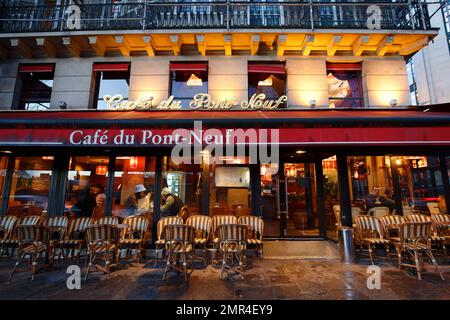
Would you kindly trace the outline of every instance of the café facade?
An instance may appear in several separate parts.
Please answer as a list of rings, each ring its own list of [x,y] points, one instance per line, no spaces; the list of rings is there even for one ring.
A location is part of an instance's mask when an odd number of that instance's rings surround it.
[[[438,202],[442,211],[450,212],[450,105],[412,106],[406,59],[429,43],[438,31],[418,20],[408,28],[382,24],[381,29],[346,29],[338,25],[349,21],[332,20],[335,25],[325,25],[327,15],[318,11],[313,20],[324,25],[320,28],[277,28],[268,18],[269,7],[278,8],[270,18],[293,17],[304,6],[261,5],[264,10],[256,14],[244,9],[249,19],[226,28],[213,23],[222,12],[211,3],[203,18],[212,18],[210,29],[193,19],[191,25],[180,29],[171,24],[182,17],[181,12],[167,6],[157,7],[165,14],[156,16],[154,29],[136,29],[131,19],[130,25],[115,25],[112,17],[99,19],[112,28],[101,27],[81,14],[81,28],[65,30],[65,19],[53,22],[63,25],[62,30],[31,21],[28,29],[15,22],[0,32],[0,43],[4,59],[0,61],[0,170],[1,214],[26,214],[34,207],[50,216],[84,214],[82,200],[93,186],[101,186],[105,201],[102,206],[105,215],[122,216],[127,199],[141,183],[152,195],[148,213],[155,229],[160,216],[161,189],[167,187],[181,198],[192,214],[216,215],[223,214],[262,216],[265,224],[264,238],[269,239],[332,239],[336,237],[336,225],[352,225],[351,206],[357,206],[366,212],[369,195],[375,188],[392,203],[391,210],[401,215],[406,206],[427,214],[427,202]],[[198,16],[202,6],[190,4],[192,17]],[[117,4],[120,12],[133,5]],[[332,209],[340,204],[340,217]],[[251,29],[251,23],[261,24],[259,29]],[[348,10],[335,5],[336,12]],[[157,9],[155,4],[142,10]],[[142,9],[142,4],[134,4],[134,8]]]

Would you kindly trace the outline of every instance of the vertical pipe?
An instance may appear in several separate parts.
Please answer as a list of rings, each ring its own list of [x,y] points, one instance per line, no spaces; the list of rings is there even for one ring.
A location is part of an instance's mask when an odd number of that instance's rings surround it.
[[[310,19],[311,27],[311,31],[314,31],[314,26],[315,28],[314,24],[313,13],[313,4],[312,0],[309,1],[310,13]]]
[[[261,217],[262,215],[261,204],[262,206],[261,195],[261,184],[260,165],[258,164],[253,164],[250,166],[251,174],[251,199],[252,211],[252,215]]]
[[[7,215],[7,210],[9,198],[11,187],[14,170],[15,164],[15,157],[13,156],[9,156],[11,157],[8,157],[7,165],[7,169],[5,179],[5,183],[3,192],[2,196],[1,211],[3,215]]]
[[[106,189],[106,197],[104,205],[105,209],[104,210],[105,216],[111,216],[112,214],[112,199],[114,184],[114,176],[115,168],[116,156],[114,155],[109,158],[108,173],[108,178],[106,184],[107,184]]]
[[[280,236],[282,237],[286,237],[287,235],[287,209],[288,211],[287,204],[287,200],[286,179],[284,169],[284,161],[280,161],[279,166],[279,185],[278,189],[279,197],[280,230]]]
[[[315,163],[316,179],[316,187],[318,207],[319,229],[319,234],[322,238],[327,236],[327,227],[328,229],[326,215],[327,214],[325,206],[325,194],[324,187],[322,159],[318,159]]]
[[[339,189],[340,198],[341,216],[341,222],[342,226],[352,227],[351,201],[350,196],[350,191],[348,171],[347,160],[345,154],[339,153],[337,156],[337,165],[338,169]]]
[[[201,197],[201,214],[205,215],[209,215],[210,199],[210,164],[207,162],[203,161],[204,158],[202,156],[202,165],[203,169],[202,176],[202,191],[200,195]]]
[[[155,173],[154,195],[153,199],[154,203],[153,208],[154,208],[153,212],[152,235],[152,244],[157,240],[157,224],[160,218],[160,204],[161,200],[160,198],[162,187],[162,162],[163,156],[158,155],[156,158]]]
[[[392,177],[393,187],[396,214],[399,215],[403,215],[402,196],[401,191],[401,187],[399,178],[400,178],[396,161],[393,160],[393,157],[389,157],[390,164]]]
[[[64,212],[64,208],[67,176],[69,160],[69,156],[63,155],[61,156],[55,156],[52,171],[52,175],[50,189],[48,208],[47,209],[48,217],[55,216],[62,216]]]
[[[444,155],[440,155],[439,158],[441,175],[442,177],[442,181],[444,188],[445,195],[446,211],[447,214],[450,214],[450,184],[449,180],[448,171],[450,168],[447,168],[446,161],[446,156]]]

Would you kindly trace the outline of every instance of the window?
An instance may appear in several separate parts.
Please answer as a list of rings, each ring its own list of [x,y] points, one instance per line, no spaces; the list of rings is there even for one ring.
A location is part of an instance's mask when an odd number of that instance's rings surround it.
[[[446,34],[447,42],[449,51],[450,53],[450,2],[449,4],[447,0],[447,4],[442,6],[442,12]]]
[[[96,109],[101,110],[107,109],[107,106],[103,98],[106,95],[114,96],[119,95],[123,96],[123,101],[127,101],[129,93],[130,69],[130,63],[95,63],[93,67],[95,81],[96,85],[94,102]]]
[[[40,157],[15,157],[14,169],[9,198],[7,214],[18,216],[27,215],[41,215],[42,211],[47,209],[51,180],[52,169],[54,160],[52,156],[44,156]]]
[[[112,195],[113,202],[112,205],[112,216],[125,217],[130,215],[139,214],[146,216],[152,222],[153,204],[153,196],[155,180],[155,175],[156,157],[124,156],[118,156],[116,160],[114,178],[114,185]]]
[[[329,104],[330,108],[358,108],[363,107],[361,76],[361,64],[327,63],[327,74],[329,97]]]
[[[262,63],[250,62],[248,65],[248,93],[250,99],[255,94],[265,94],[267,100],[277,100],[281,96],[286,95],[286,72],[284,64],[276,62],[263,64]]]
[[[391,213],[395,209],[393,191],[393,187],[390,157],[386,156],[352,156],[348,158],[348,165],[350,184],[350,190],[352,202],[352,206],[360,208],[363,212],[374,207],[388,207]]]
[[[415,208],[413,209],[425,213],[429,213],[427,203],[430,202],[438,202],[440,197],[445,195],[440,168],[439,157],[414,156],[405,156],[391,157],[395,162],[398,169],[403,206]]]
[[[108,173],[109,157],[92,157],[88,156],[84,157],[80,156],[70,158],[65,203],[65,211],[70,213],[73,216],[92,216],[94,209],[104,212],[106,197],[106,188]]]
[[[21,87],[20,90],[20,97],[18,109],[23,110],[46,110],[50,109],[50,102],[53,84],[54,72],[54,64],[47,64],[43,65],[19,65],[19,83]]]
[[[170,66],[171,79],[170,94],[176,100],[182,102],[182,108],[188,111],[190,102],[196,94],[208,92],[208,78],[207,63],[171,63]]]

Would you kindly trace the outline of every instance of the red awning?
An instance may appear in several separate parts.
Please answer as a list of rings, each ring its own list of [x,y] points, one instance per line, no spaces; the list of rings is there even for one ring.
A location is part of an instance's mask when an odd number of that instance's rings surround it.
[[[93,68],[94,71],[128,71],[130,66],[130,64],[128,63],[94,63]]]
[[[170,63],[170,71],[207,71],[207,63]]]
[[[251,73],[259,73],[278,74],[285,74],[286,72],[285,66],[280,64],[249,64],[248,67],[248,72]]]
[[[360,63],[327,63],[327,70],[330,71],[358,71],[362,70],[362,67]]]
[[[53,72],[54,70],[54,64],[23,64],[19,66],[19,72],[23,73],[38,72]]]

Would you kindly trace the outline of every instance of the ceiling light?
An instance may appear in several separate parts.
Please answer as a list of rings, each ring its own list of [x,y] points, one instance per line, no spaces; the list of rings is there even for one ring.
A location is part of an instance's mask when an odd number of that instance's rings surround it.
[[[307,152],[303,150],[299,150],[295,152],[297,153],[295,154],[304,154]]]
[[[194,74],[191,74],[191,75],[187,82],[187,86],[202,86],[203,84],[202,80]]]

